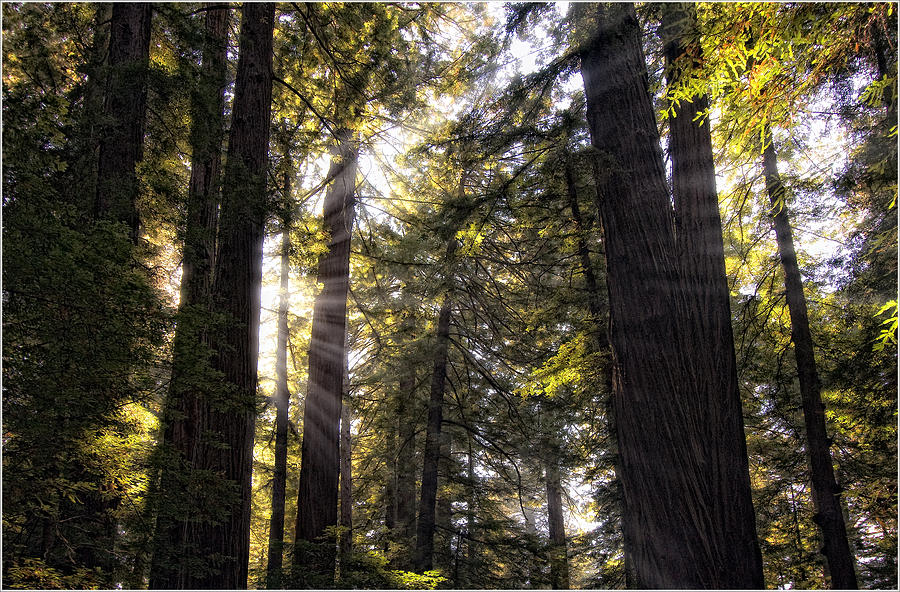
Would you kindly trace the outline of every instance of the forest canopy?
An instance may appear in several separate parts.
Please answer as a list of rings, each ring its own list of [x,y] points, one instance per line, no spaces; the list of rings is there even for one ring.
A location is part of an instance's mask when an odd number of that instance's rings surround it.
[[[897,3],[417,3],[123,3],[2,3],[2,365],[2,586],[11,589],[897,589]]]

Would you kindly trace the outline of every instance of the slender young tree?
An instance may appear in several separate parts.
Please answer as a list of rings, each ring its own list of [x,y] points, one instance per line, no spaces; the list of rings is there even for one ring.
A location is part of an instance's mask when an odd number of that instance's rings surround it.
[[[433,568],[435,527],[438,481],[438,464],[441,457],[443,402],[447,371],[452,299],[447,293],[442,302],[438,317],[436,329],[436,343],[433,358],[433,368],[429,402],[418,518],[414,566],[417,571],[424,572]],[[445,259],[449,264],[457,248],[458,242],[454,236],[448,243]]]
[[[334,578],[335,559],[334,540],[328,537],[328,528],[338,526],[339,449],[339,433],[344,376],[344,363],[351,232],[354,216],[358,148],[351,129],[343,128],[338,130],[328,176],[332,181],[326,192],[323,214],[326,229],[329,234],[328,251],[319,258],[317,280],[324,287],[315,300],[309,356],[309,387],[304,409],[300,480],[295,541],[315,545],[305,549],[298,546],[294,554],[294,565],[327,582]]]
[[[549,462],[545,469],[545,479],[548,509],[548,518],[550,545],[551,588],[556,589],[568,589],[570,585],[567,554],[565,524],[562,507],[561,482],[559,468],[555,463]]]
[[[291,192],[290,148],[285,146],[284,154],[285,166],[282,183],[283,198],[285,202],[285,213],[282,219],[282,229],[280,283],[276,346],[276,391],[274,395],[276,411],[274,472],[272,486],[272,510],[269,529],[267,568],[267,577],[268,587],[279,587],[281,580],[283,556],[288,436],[288,416],[290,401],[287,370],[288,329],[288,316],[290,301],[289,283],[291,242],[290,231],[291,225],[289,201]]]
[[[837,589],[854,589],[858,588],[853,555],[849,545],[840,499],[840,488],[835,479],[830,449],[831,441],[827,434],[825,419],[825,407],[821,395],[821,387],[816,367],[813,339],[811,334],[806,300],[795,248],[786,199],[786,191],[777,168],[777,155],[773,143],[771,133],[767,133],[767,142],[763,151],[763,163],[767,192],[770,200],[778,250],[785,277],[785,295],[791,321],[791,339],[793,343],[800,388],[801,404],[806,432],[806,446],[810,467],[813,496],[816,512],[814,519],[822,535],[823,545],[821,552],[826,558],[831,587]]]
[[[716,509],[721,503],[740,513],[735,485],[718,482],[728,473],[722,464],[734,459],[719,452],[720,441],[709,436],[710,404],[699,384],[708,378],[692,364],[691,316],[683,295],[675,249],[673,217],[653,107],[648,90],[639,24],[632,4],[599,5],[596,9],[596,30],[581,53],[589,126],[598,161],[597,176],[598,203],[605,240],[613,365],[614,405],[622,470],[625,537],[630,544],[639,587],[758,588],[763,584],[757,555],[744,549],[743,553],[732,552],[731,545],[743,545],[741,538],[728,531]],[[712,499],[725,493],[726,499]]]
[[[345,403],[342,407],[340,433],[340,512],[339,521],[341,526],[339,541],[340,562],[342,576],[347,572],[352,552],[352,459],[351,436],[351,407],[349,403],[349,373],[347,365],[347,357],[345,348],[344,379],[344,397]]]

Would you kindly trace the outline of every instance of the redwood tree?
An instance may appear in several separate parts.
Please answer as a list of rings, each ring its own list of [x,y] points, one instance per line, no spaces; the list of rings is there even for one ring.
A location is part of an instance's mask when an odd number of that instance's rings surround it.
[[[675,245],[687,313],[695,328],[688,333],[693,371],[702,378],[694,384],[707,415],[705,441],[717,447],[718,460],[708,465],[711,471],[707,476],[715,491],[709,498],[716,521],[721,527],[716,544],[734,570],[744,572],[734,575],[734,581],[754,582],[755,587],[763,587],[761,556],[755,527],[743,417],[737,375],[728,284],[709,121],[706,116],[709,99],[704,95],[673,102],[669,126],[669,154],[672,162],[675,226]],[[662,35],[669,87],[675,87],[690,77],[700,56],[696,35],[696,16],[692,5],[683,2],[662,5]]]
[[[325,197],[323,215],[326,230],[329,234],[328,251],[319,258],[317,281],[324,287],[315,300],[309,356],[309,382],[303,417],[300,482],[295,542],[294,565],[328,582],[333,578],[335,563],[334,540],[327,537],[327,529],[338,525],[337,517],[339,474],[339,435],[344,373],[344,359],[351,231],[353,223],[357,167],[357,146],[350,129],[343,128],[338,131],[328,178],[332,180]]]
[[[183,585],[178,577],[186,572],[177,565],[188,555],[183,525],[195,513],[191,505],[184,503],[187,493],[182,473],[191,469],[183,462],[190,458],[198,442],[197,417],[191,413],[196,407],[204,379],[202,370],[209,366],[209,353],[205,325],[208,321],[219,195],[220,168],[225,127],[224,108],[227,68],[226,55],[228,35],[229,11],[227,6],[214,7],[208,4],[205,19],[203,49],[198,83],[191,96],[191,168],[182,254],[182,273],[178,320],[174,341],[171,379],[163,417],[163,447],[159,452],[163,467],[156,506],[157,521],[150,584],[151,588],[177,588]]]
[[[693,360],[695,327],[680,278],[671,205],[641,42],[640,27],[632,4],[598,5],[596,29],[581,54],[589,126],[598,161],[597,174],[598,203],[605,240],[613,365],[614,406],[622,472],[625,536],[631,551],[639,587],[756,588],[762,584],[757,555],[746,548],[741,536],[728,530],[729,524],[717,507],[741,514],[741,483],[724,483],[733,456],[722,453],[733,446],[710,432],[710,423],[716,419],[703,382],[710,379]]]
[[[148,3],[114,3],[112,11],[109,50],[109,63],[110,69],[104,101],[103,113],[107,126],[100,142],[95,209],[95,216],[123,222],[129,227],[133,243],[138,239],[139,221],[136,205],[138,191],[136,165],[143,158],[143,140],[147,98],[147,77],[149,58],[152,6]]]
[[[832,589],[854,589],[858,588],[853,557],[849,544],[840,499],[840,488],[835,479],[830,449],[831,441],[827,435],[825,419],[825,406],[822,400],[806,301],[792,233],[786,200],[786,192],[777,168],[777,155],[769,132],[763,154],[766,186],[771,205],[778,250],[785,276],[785,296],[791,321],[791,340],[793,344],[799,381],[813,496],[816,512],[814,519],[820,530],[823,541],[822,553],[826,558]]]
[[[266,181],[272,77],[272,41],[274,22],[274,3],[246,3],[242,10],[239,56],[219,219],[218,243],[211,300],[214,311],[222,317],[221,325],[210,336],[210,343],[215,352],[212,362],[221,382],[188,410],[187,424],[197,440],[190,457],[193,494],[204,498],[206,506],[185,525],[187,556],[179,567],[178,584],[188,588],[245,588],[247,584],[252,453],[256,408],[257,359],[264,224],[267,216]]]
[[[443,402],[448,360],[449,332],[451,317],[451,297],[445,295],[439,312],[436,330],[436,342],[433,360],[433,367],[424,450],[423,467],[420,496],[414,566],[417,571],[424,572],[433,568],[434,538],[436,515],[438,472],[438,465],[441,454],[441,427],[443,411]],[[448,260],[455,249],[456,239],[451,239],[448,255]]]

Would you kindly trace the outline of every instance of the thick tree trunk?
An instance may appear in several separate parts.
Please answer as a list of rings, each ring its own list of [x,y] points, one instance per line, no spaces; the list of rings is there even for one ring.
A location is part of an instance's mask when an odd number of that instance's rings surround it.
[[[290,253],[291,249],[290,228],[290,221],[285,218],[282,222],[282,233],[281,272],[276,345],[276,388],[274,400],[276,409],[275,444],[275,452],[272,497],[272,511],[269,530],[267,567],[267,580],[269,588],[280,587],[282,578],[287,462],[288,434],[288,422],[290,399],[287,373],[288,317],[290,297],[289,289]],[[284,196],[290,195],[290,171],[284,174]]]
[[[764,587],[761,556],[756,532],[742,409],[737,375],[724,247],[716,186],[714,161],[708,117],[697,121],[708,108],[707,98],[698,96],[691,100],[682,100],[673,105],[674,115],[670,120],[669,153],[671,157],[675,214],[675,244],[687,315],[694,327],[686,334],[700,404],[706,408],[702,440],[712,447],[706,476],[713,490],[708,499],[715,524],[719,525],[714,542],[730,567],[732,583],[751,582],[756,589]],[[693,65],[683,56],[693,34],[696,18],[691,4],[662,4],[662,38],[667,66],[668,85],[674,86],[690,75]]]
[[[567,551],[564,516],[563,517],[560,473],[557,465],[551,462],[547,464],[545,478],[548,508],[548,516],[550,547],[551,586],[554,589],[568,589],[570,584],[567,557]]]
[[[186,556],[183,524],[194,514],[189,508],[182,512],[171,512],[185,499],[190,499],[183,486],[183,479],[171,473],[189,470],[181,464],[191,458],[199,444],[195,411],[198,404],[198,376],[209,363],[206,330],[210,302],[219,191],[219,173],[224,133],[224,93],[227,82],[226,58],[229,11],[225,8],[206,12],[205,35],[199,83],[192,96],[191,163],[187,216],[184,237],[181,289],[178,323],[174,339],[172,373],[163,419],[163,446],[168,449],[163,462],[150,584],[153,589],[182,588],[178,575],[187,569],[178,565]]]
[[[416,499],[415,424],[411,408],[415,393],[415,375],[413,369],[409,369],[401,378],[398,402],[398,439],[396,481],[396,523],[397,531],[395,539],[399,545],[397,564],[398,569],[409,570],[413,568],[413,547],[416,534]]]
[[[741,540],[725,530],[715,510],[719,504],[740,508],[731,489],[727,499],[713,500],[726,487],[710,481],[710,476],[727,473],[721,462],[733,459],[719,454],[719,442],[708,437],[709,406],[697,385],[707,378],[693,370],[689,336],[694,329],[679,283],[671,208],[654,112],[649,94],[639,26],[632,4],[599,5],[597,30],[581,55],[591,140],[598,153],[598,198],[606,249],[613,370],[614,405],[621,461],[626,541],[630,541],[634,567],[641,587],[756,588],[762,581],[742,566],[757,559],[751,554],[737,557],[728,547]],[[734,557],[741,565],[728,564]]]
[[[786,299],[791,320],[792,337],[799,379],[813,494],[816,510],[815,520],[821,533],[824,545],[821,551],[826,558],[832,589],[854,589],[858,587],[855,573],[854,560],[849,544],[839,496],[840,490],[835,478],[825,420],[825,407],[822,401],[806,302],[786,202],[786,193],[777,168],[777,156],[772,142],[771,133],[767,135],[763,157],[767,191],[771,202],[778,249],[785,276]]]
[[[249,552],[252,455],[255,428],[258,342],[264,225],[267,215],[266,183],[272,79],[272,44],[274,21],[274,3],[249,3],[243,6],[238,66],[219,221],[219,239],[212,292],[213,309],[222,312],[228,321],[209,339],[214,349],[213,368],[221,373],[223,385],[214,395],[197,402],[191,414],[199,443],[192,453],[192,467],[197,475],[216,476],[214,482],[223,488],[219,502],[223,513],[204,522],[189,522],[186,527],[190,548],[207,569],[197,569],[187,557],[179,580],[187,588],[245,588],[247,584]]]
[[[418,519],[414,567],[418,573],[433,569],[434,549],[435,521],[438,481],[438,466],[442,444],[441,429],[444,391],[447,372],[451,310],[451,299],[449,295],[445,295],[438,317],[430,398],[429,403]],[[457,241],[452,238],[447,253],[448,262],[455,250]]]
[[[299,548],[294,557],[295,565],[326,580],[333,578],[335,565],[335,540],[326,536],[326,528],[337,526],[340,449],[339,434],[342,396],[351,231],[354,218],[354,197],[357,167],[357,149],[348,130],[341,130],[328,176],[334,179],[326,193],[323,214],[326,228],[330,236],[328,251],[319,258],[318,282],[325,286],[315,301],[309,357],[309,388],[304,411],[300,483],[295,541],[317,544],[306,551]]]
[[[143,158],[144,129],[147,98],[147,80],[152,10],[150,4],[116,3],[112,5],[109,44],[109,73],[103,98],[103,119],[108,123],[100,140],[93,213],[95,219],[126,224],[133,244],[137,242],[139,222],[137,208],[138,186],[136,166]],[[117,561],[113,551],[117,534],[114,512],[122,498],[102,491],[87,491],[81,497],[84,503],[63,504],[52,525],[45,522],[44,554],[48,556],[58,537],[54,534],[61,522],[71,521],[76,529],[80,522],[88,526],[97,539],[75,550],[74,558],[82,566],[101,569],[109,575]],[[100,41],[101,35],[95,35],[95,41]]]
[[[110,72],[105,95],[103,113],[108,126],[100,141],[97,188],[94,209],[95,216],[127,224],[133,242],[138,242],[139,220],[136,205],[138,189],[136,165],[143,158],[143,140],[147,98],[147,77],[149,61],[150,35],[152,9],[150,3],[114,3],[112,10],[109,51]]]

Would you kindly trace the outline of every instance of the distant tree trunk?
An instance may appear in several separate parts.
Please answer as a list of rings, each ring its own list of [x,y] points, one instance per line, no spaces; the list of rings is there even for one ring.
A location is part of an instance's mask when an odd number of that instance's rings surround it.
[[[821,552],[826,557],[832,589],[854,589],[858,588],[853,557],[850,548],[840,501],[840,489],[835,479],[830,448],[831,440],[826,436],[825,407],[821,397],[820,386],[816,368],[813,342],[810,330],[807,306],[788,213],[785,189],[777,169],[777,157],[770,132],[768,134],[763,156],[766,185],[771,204],[779,254],[785,274],[786,299],[791,320],[792,336],[799,379],[813,494],[816,510],[815,520],[822,535],[824,546]]]
[[[401,552],[397,561],[397,568],[409,571],[413,568],[413,547],[416,534],[416,495],[415,424],[411,411],[411,404],[414,400],[416,379],[413,368],[401,375],[398,402],[398,440],[396,476],[397,480],[396,493],[396,514],[397,538],[400,542]]]
[[[675,215],[675,246],[687,315],[695,327],[686,334],[694,373],[701,378],[694,383],[707,417],[700,428],[709,430],[702,439],[712,447],[706,476],[713,489],[708,499],[717,529],[713,545],[724,555],[726,564],[730,566],[732,582],[753,582],[753,587],[764,587],[761,556],[756,531],[741,401],[738,383],[724,247],[716,186],[714,159],[708,118],[698,119],[708,110],[706,95],[673,104],[674,117],[670,118],[669,153],[671,158]],[[669,87],[675,86],[691,75],[695,64],[687,61],[687,55],[700,59],[699,48],[686,54],[696,26],[695,8],[687,3],[662,4],[662,36]]]
[[[397,538],[396,530],[398,503],[397,497],[398,477],[397,434],[397,421],[387,429],[387,446],[385,456],[385,462],[387,470],[385,488],[385,526],[387,533],[383,547],[386,556],[391,550],[394,542]],[[396,565],[396,560],[391,562]]]
[[[354,218],[354,197],[357,167],[357,150],[349,129],[340,130],[328,176],[334,179],[326,193],[323,215],[326,228],[330,235],[328,251],[318,259],[318,282],[325,286],[315,301],[309,357],[309,388],[304,410],[298,511],[295,540],[321,545],[313,554],[298,548],[294,556],[295,565],[327,581],[335,575],[335,540],[326,536],[326,528],[338,526],[337,515],[340,453],[339,432],[342,396],[351,231]]]
[[[152,5],[148,3],[114,3],[112,10],[109,50],[110,71],[104,101],[104,119],[109,123],[100,141],[97,188],[94,211],[96,217],[121,222],[127,225],[133,242],[138,242],[139,221],[136,205],[138,189],[136,166],[143,158],[143,140],[147,98],[147,78],[149,57]]]
[[[341,534],[339,538],[340,563],[342,575],[345,575],[352,551],[352,482],[351,411],[349,393],[349,376],[347,366],[345,361],[344,395],[345,401],[341,411],[340,440],[340,520]]]
[[[550,548],[551,585],[552,589],[568,589],[570,584],[567,557],[567,549],[564,516],[563,517],[560,473],[557,465],[552,462],[547,464],[545,478],[547,495]]]
[[[276,346],[276,390],[274,400],[276,411],[275,440],[275,452],[272,497],[272,512],[269,529],[267,571],[267,586],[271,588],[281,586],[282,579],[287,462],[288,434],[288,424],[290,397],[287,372],[288,316],[290,299],[289,282],[291,242],[290,233],[291,222],[288,215],[282,220],[281,271]],[[284,174],[283,183],[285,200],[290,195],[291,175],[290,167]],[[290,157],[289,151],[285,151],[285,157],[288,161]]]
[[[452,540],[455,533],[452,520],[452,500],[448,488],[453,470],[453,435],[451,431],[442,426],[438,466],[439,486],[437,492],[435,518],[435,544],[433,564],[435,568],[442,569],[446,573],[450,573],[451,564],[453,560],[452,545]]]
[[[441,454],[441,427],[443,411],[443,401],[447,371],[451,312],[451,299],[448,293],[443,300],[438,317],[430,397],[429,401],[418,519],[414,567],[418,573],[433,569],[434,551],[435,519],[438,483],[438,465]],[[448,246],[446,259],[450,261],[457,246],[457,241],[453,237]]]
[[[246,588],[248,575],[252,457],[256,412],[258,336],[264,226],[268,213],[266,186],[272,81],[272,47],[274,20],[274,3],[246,3],[242,11],[239,55],[219,222],[219,238],[212,291],[212,305],[228,319],[224,326],[209,338],[214,350],[213,368],[222,374],[222,386],[214,396],[198,402],[192,415],[200,443],[192,454],[193,468],[217,477],[228,489],[217,502],[224,506],[219,521],[191,522],[187,527],[196,553],[207,569],[198,569],[186,560],[184,574],[180,579],[186,588]]]
[[[684,301],[676,261],[673,217],[641,43],[640,27],[632,4],[598,5],[597,30],[581,54],[589,126],[598,161],[597,188],[607,261],[613,372],[614,406],[621,461],[626,541],[630,542],[634,567],[641,587],[758,588],[762,577],[748,576],[757,557],[750,553],[738,556],[727,546],[741,543],[719,523],[715,510],[720,502],[740,509],[737,499],[711,500],[727,485],[709,482],[712,475],[726,475],[716,441],[708,438],[709,406],[697,386],[707,378],[693,370],[689,334],[695,330]],[[729,564],[727,558],[736,558],[740,565]]]
[[[150,585],[153,589],[179,588],[185,585],[178,578],[185,568],[177,567],[186,555],[183,524],[191,518],[192,510],[174,514],[171,509],[189,496],[183,486],[183,480],[171,472],[187,470],[180,465],[191,457],[199,443],[198,418],[194,412],[198,404],[198,376],[209,363],[209,352],[205,328],[209,313],[219,197],[219,174],[224,133],[224,96],[227,75],[226,58],[229,10],[207,10],[199,85],[192,94],[191,114],[191,172],[188,191],[188,207],[183,246],[181,289],[178,320],[174,340],[171,381],[163,415],[163,446],[171,450],[163,462]]]

